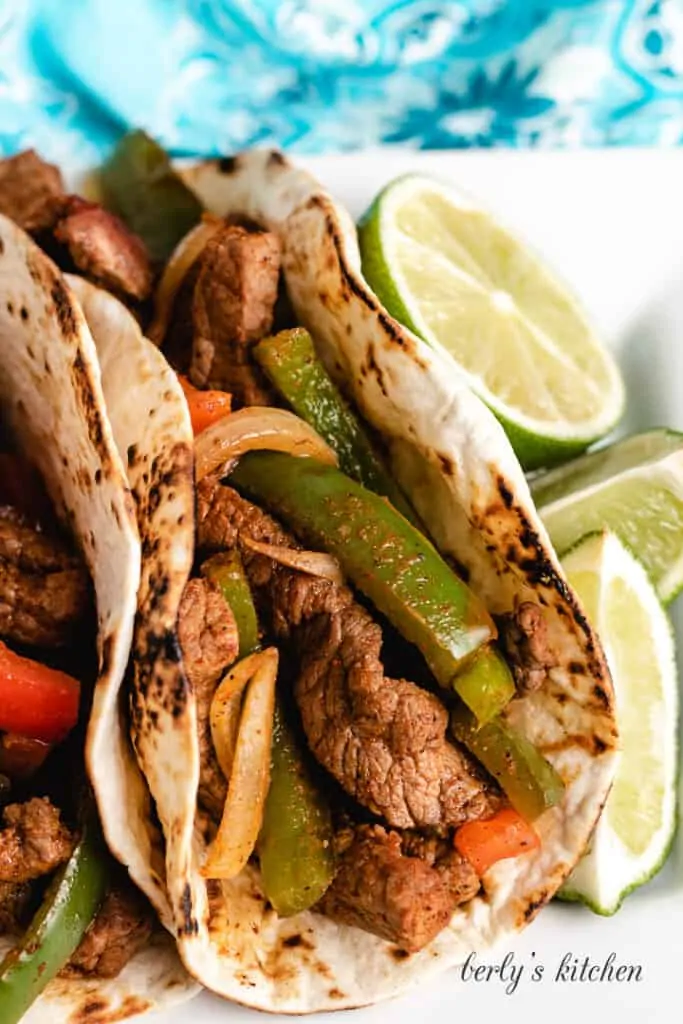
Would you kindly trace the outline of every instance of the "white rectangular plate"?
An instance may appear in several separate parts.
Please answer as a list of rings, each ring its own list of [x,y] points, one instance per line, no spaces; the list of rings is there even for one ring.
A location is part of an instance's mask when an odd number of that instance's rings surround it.
[[[683,151],[632,151],[407,153],[391,150],[306,160],[306,164],[358,217],[385,182],[409,170],[425,171],[449,179],[476,195],[547,258],[578,295],[609,345],[617,352],[628,384],[628,429],[665,425],[683,430]],[[502,947],[476,963],[500,968],[508,953],[505,981],[464,979],[459,968],[409,997],[353,1013],[354,1020],[366,1024],[411,1024],[415,1021],[503,1021],[507,1024],[589,1024],[614,1017],[621,1024],[648,1024],[678,1018],[681,1012],[681,977],[683,973],[683,843],[680,838],[661,876],[629,898],[617,916],[604,920],[577,906],[550,905],[510,948]],[[153,1017],[155,1024],[239,1024],[258,1015],[205,994],[173,1011]],[[613,976],[620,965],[640,966],[640,981],[601,980],[569,980],[571,970],[561,971],[563,957],[576,964],[576,978],[586,957],[595,978],[612,953]],[[674,611],[681,653],[683,649],[683,606]],[[536,965],[543,967],[541,980],[532,980]],[[513,990],[511,969],[521,973]]]

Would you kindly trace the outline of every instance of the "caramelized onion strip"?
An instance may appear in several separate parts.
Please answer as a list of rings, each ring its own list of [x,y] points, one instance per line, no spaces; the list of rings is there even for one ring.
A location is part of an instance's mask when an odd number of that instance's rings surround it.
[[[240,716],[228,784],[228,792],[218,832],[209,847],[202,871],[204,878],[229,879],[236,877],[245,866],[254,849],[262,825],[266,798],[270,781],[271,750],[278,660],[277,648],[269,648],[250,655],[227,674],[217,691],[212,704],[211,715],[223,689],[226,701],[238,698],[246,685],[246,690]]]
[[[337,456],[321,437],[304,421],[289,411],[268,407],[247,407],[224,417],[203,431],[195,440],[195,470],[197,482],[219,469],[228,472],[235,460],[247,451],[263,449],[285,452],[298,456],[311,457],[331,465],[337,465]]]
[[[154,314],[146,334],[151,341],[158,346],[162,345],[169,327],[176,295],[187,273],[201,254],[207,243],[225,224],[224,220],[211,214],[204,214],[201,222],[195,227],[179,242],[164,269],[154,297]]]

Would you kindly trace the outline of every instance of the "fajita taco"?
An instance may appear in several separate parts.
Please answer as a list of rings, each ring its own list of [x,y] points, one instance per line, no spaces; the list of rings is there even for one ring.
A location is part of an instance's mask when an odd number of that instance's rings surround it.
[[[15,223],[0,215],[0,413],[3,475],[0,498],[0,1000],[2,1024],[80,1021],[120,1021],[189,997],[199,988],[183,970],[173,939],[159,926],[152,908],[132,882],[139,883],[158,911],[170,918],[164,884],[163,845],[154,850],[155,825],[149,795],[122,724],[119,702],[132,639],[140,572],[140,546],[132,500],[106,415],[95,348],[80,309],[57,268]],[[123,866],[117,865],[104,844],[103,830]]]
[[[194,977],[228,999],[270,1011],[300,1013],[362,1005],[387,998],[524,927],[554,894],[586,845],[610,786],[617,743],[611,684],[600,645],[563,576],[502,428],[442,359],[388,316],[362,280],[353,224],[321,186],[275,153],[251,153],[187,170],[183,211],[202,201],[209,213],[179,245],[160,278],[151,323],[142,307],[71,247],[70,258],[91,280],[70,278],[97,346],[108,412],[136,502],[142,543],[142,576],[134,641],[132,724],[136,753],[156,805],[166,844],[166,880],[181,956]],[[151,219],[150,182],[129,180],[116,198],[133,223]],[[143,334],[140,320],[168,360]]]

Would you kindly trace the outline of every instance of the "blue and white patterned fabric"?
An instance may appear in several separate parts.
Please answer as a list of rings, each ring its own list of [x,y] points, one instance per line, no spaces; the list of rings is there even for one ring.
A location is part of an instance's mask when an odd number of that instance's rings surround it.
[[[0,0],[0,152],[9,153],[31,144],[58,162],[84,165],[98,160],[125,128],[143,126],[176,154],[213,155],[252,145],[275,144],[305,152],[351,149],[384,142],[427,147],[491,146],[668,145],[683,142],[683,0]]]

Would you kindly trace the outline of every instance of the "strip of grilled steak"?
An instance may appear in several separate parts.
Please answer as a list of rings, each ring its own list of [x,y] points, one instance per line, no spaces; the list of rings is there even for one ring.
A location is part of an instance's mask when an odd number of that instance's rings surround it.
[[[250,357],[250,347],[272,329],[280,266],[280,242],[276,235],[263,231],[248,231],[237,225],[227,225],[209,240],[192,271],[191,313],[192,335],[192,354],[189,374],[196,387],[216,388],[232,393],[235,406],[272,404],[271,395],[264,376]]]
[[[249,581],[277,637],[292,638],[299,654],[300,666],[295,692],[308,742],[316,758],[341,784],[350,795],[396,828],[426,827],[443,830],[492,814],[498,799],[470,756],[446,737],[448,713],[439,700],[410,681],[386,678],[380,658],[382,631],[348,588],[289,569],[244,547],[242,555]],[[208,550],[235,547],[245,537],[291,547],[296,542],[268,515],[232,490],[207,477],[198,487],[197,508],[199,547]]]
[[[547,634],[547,624],[539,605],[529,600],[519,604],[514,613],[502,617],[500,621],[501,632],[516,684],[521,695],[536,691],[542,686],[547,677],[549,670],[558,664],[557,652],[550,645]]]
[[[10,507],[0,507],[0,635],[20,643],[43,647],[63,646],[71,639],[74,629],[83,618],[89,604],[89,587],[87,573],[79,559],[60,540],[37,531]]]
[[[57,223],[54,227],[54,236],[58,242],[65,246],[77,270],[90,280],[126,300],[142,302],[151,294],[153,278],[149,257],[144,243],[116,216],[97,204],[89,202],[77,196],[68,196],[64,200]]]
[[[27,883],[0,882],[0,935],[9,934],[17,934],[23,931],[27,908],[31,895],[31,884]]]
[[[34,150],[28,150],[0,161],[0,212],[11,219],[28,232],[38,232],[51,229],[55,222],[59,201],[64,194],[64,185],[61,173],[57,167],[42,160]]]
[[[60,264],[64,263],[64,252],[68,253],[73,269],[127,301],[140,302],[148,298],[152,291],[153,275],[145,244],[118,217],[101,207],[78,196],[66,194],[62,177],[58,168],[44,161],[31,149],[0,162],[0,212],[11,218],[25,230],[35,235],[38,241]]]
[[[209,717],[211,701],[218,683],[227,668],[237,657],[239,646],[237,627],[231,610],[216,585],[205,578],[194,578],[186,584],[179,611],[178,634],[186,673],[195,693],[200,759],[199,801],[217,821],[222,814],[227,793],[227,783],[216,758],[211,736]]]
[[[335,878],[317,907],[322,913],[343,924],[359,927],[396,944],[407,951],[414,952],[424,947],[446,926],[458,905],[471,899],[479,889],[479,880],[472,866],[444,840],[430,839],[408,833],[401,834],[378,825],[361,825],[343,831],[337,838],[339,861]]]
[[[50,873],[69,858],[74,847],[75,839],[68,827],[61,821],[59,810],[46,798],[35,797],[24,803],[9,804],[3,811],[4,824],[0,831],[0,882],[23,883]]]
[[[138,892],[129,883],[111,889],[107,894],[97,915],[88,929],[69,963],[62,974],[68,976],[93,976],[103,978],[115,978],[140,949],[146,945],[152,932],[152,914],[149,907]]]

